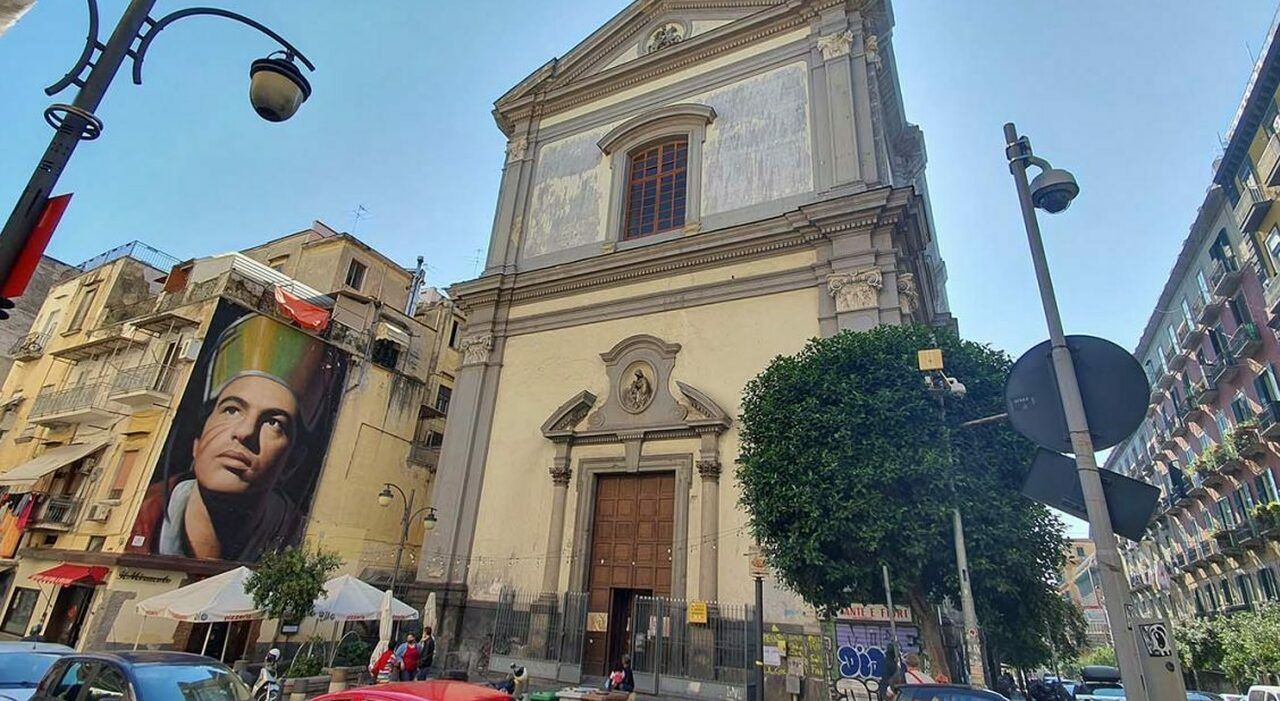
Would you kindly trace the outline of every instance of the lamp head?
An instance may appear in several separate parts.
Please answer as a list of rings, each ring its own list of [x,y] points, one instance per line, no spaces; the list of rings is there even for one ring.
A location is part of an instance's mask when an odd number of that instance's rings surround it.
[[[252,106],[263,119],[273,122],[285,121],[294,115],[311,94],[311,86],[300,70],[293,62],[291,53],[277,52],[265,58],[255,60],[251,65],[250,75],[251,79],[249,95]],[[277,54],[283,54],[283,58],[277,58]]]
[[[383,507],[389,506],[393,500],[393,494],[389,485],[386,485],[378,495],[377,498],[379,504]]]
[[[1035,207],[1044,210],[1049,213],[1058,213],[1064,211],[1078,194],[1080,189],[1073,175],[1068,171],[1056,168],[1046,167],[1034,178],[1030,185],[1032,202]]]
[[[423,526],[425,531],[429,532],[434,530],[438,521],[435,508],[433,507],[428,510],[423,520]]]

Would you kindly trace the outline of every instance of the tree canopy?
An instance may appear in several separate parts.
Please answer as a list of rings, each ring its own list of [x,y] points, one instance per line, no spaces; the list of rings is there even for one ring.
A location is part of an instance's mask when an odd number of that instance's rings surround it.
[[[315,601],[322,595],[329,573],[341,566],[340,558],[319,548],[313,552],[304,548],[288,548],[264,556],[255,570],[245,581],[245,591],[253,597],[254,605],[265,610],[267,617],[292,621],[299,621],[314,612]]]
[[[958,603],[958,579],[953,546],[951,508],[958,501],[963,515],[972,585],[980,626],[1005,661],[1024,666],[1049,662],[1051,632],[1064,659],[1073,656],[1083,639],[1084,625],[1078,610],[1060,597],[1054,585],[1064,561],[1063,525],[1044,507],[1021,496],[1019,490],[1036,448],[1001,422],[961,428],[961,423],[1004,412],[1003,386],[1012,362],[1007,355],[945,331],[921,326],[881,326],[867,332],[847,332],[810,342],[797,356],[777,358],[745,388],[740,425],[741,443],[737,474],[751,527],[780,579],[819,610],[830,613],[853,602],[882,603],[881,564],[889,566],[896,596],[910,605],[931,658],[943,657],[935,606],[946,597]],[[947,372],[967,387],[966,397],[946,399],[945,424],[937,400],[926,391],[917,363],[918,350],[941,348]]]

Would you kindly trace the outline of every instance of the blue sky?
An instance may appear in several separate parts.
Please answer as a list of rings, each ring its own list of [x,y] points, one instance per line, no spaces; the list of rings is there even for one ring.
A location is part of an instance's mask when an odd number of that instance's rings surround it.
[[[107,125],[102,139],[81,145],[59,188],[77,193],[49,252],[73,264],[127,240],[140,239],[182,258],[239,248],[306,227],[314,218],[351,232],[407,265],[425,254],[432,285],[472,277],[490,229],[505,142],[489,116],[493,100],[543,62],[562,54],[626,4],[601,0],[435,1],[226,0],[216,4],[248,13],[292,40],[317,64],[312,98],[289,123],[269,124],[255,117],[246,100],[248,63],[276,47],[245,27],[214,18],[184,19],[159,35],[148,56],[144,86],[134,87],[122,74],[99,112]],[[1012,119],[1031,137],[1038,154],[1075,173],[1084,191],[1067,213],[1042,220],[1068,332],[1097,334],[1133,347],[1207,186],[1220,135],[1226,132],[1275,9],[1274,0],[1233,0],[1229,3],[1090,0],[1051,3],[1020,0],[897,0],[894,42],[908,118],[923,127],[929,155],[928,175],[939,240],[950,271],[949,294],[963,334],[1018,354],[1046,336],[1010,178],[1003,159],[1001,126]],[[43,0],[0,40],[0,202],[13,202],[51,135],[40,114],[50,101],[41,91],[70,67],[84,37],[84,4],[70,0]],[[104,23],[113,24],[124,0],[103,1]],[[357,223],[353,212],[362,205],[371,214]],[[181,6],[161,0],[160,11]]]

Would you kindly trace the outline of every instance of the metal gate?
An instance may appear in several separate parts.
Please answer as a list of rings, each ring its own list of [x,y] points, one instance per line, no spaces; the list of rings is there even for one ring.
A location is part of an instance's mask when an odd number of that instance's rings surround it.
[[[632,665],[638,691],[665,696],[728,698],[745,698],[745,689],[753,668],[756,651],[752,636],[755,608],[746,605],[706,602],[707,623],[688,623],[688,601],[659,597],[636,597],[631,635]]]
[[[512,663],[525,666],[534,676],[575,683],[581,679],[581,663],[587,616],[587,594],[583,592],[525,594],[509,589],[500,594],[495,616],[492,650],[488,666],[490,671],[507,672]]]

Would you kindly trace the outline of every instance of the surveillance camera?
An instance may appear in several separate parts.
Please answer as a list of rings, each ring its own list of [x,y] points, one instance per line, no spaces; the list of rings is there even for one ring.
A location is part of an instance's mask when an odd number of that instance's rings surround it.
[[[1079,187],[1073,175],[1065,170],[1053,168],[1047,168],[1034,178],[1030,186],[1032,201],[1035,207],[1042,209],[1050,213],[1058,213],[1064,211],[1079,193]]]
[[[958,398],[963,398],[966,394],[966,389],[965,385],[955,378],[951,377],[945,377],[949,393]]]

